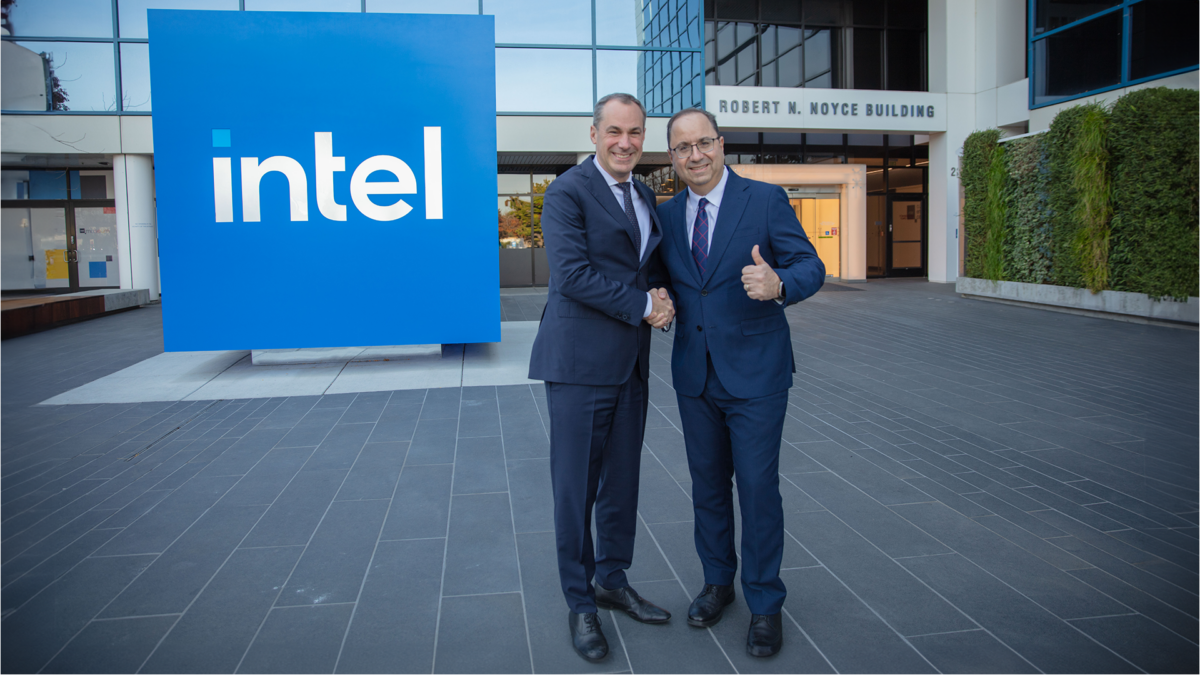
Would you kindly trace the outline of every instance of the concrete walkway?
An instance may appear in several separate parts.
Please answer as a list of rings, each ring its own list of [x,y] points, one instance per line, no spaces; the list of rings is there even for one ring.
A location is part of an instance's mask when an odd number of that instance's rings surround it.
[[[655,338],[636,558],[629,575],[636,590],[677,615],[667,626],[645,626],[606,611],[601,617],[613,651],[606,663],[589,665],[571,651],[555,567],[544,393],[537,384],[146,403],[42,405],[44,401],[161,354],[161,311],[150,307],[6,341],[2,345],[0,668],[8,672],[1197,672],[1198,341],[1196,331],[1121,323],[961,299],[947,286],[909,281],[834,287],[788,310],[798,367],[780,460],[787,529],[785,647],[773,660],[754,660],[743,649],[748,614],[740,599],[714,629],[690,629],[682,618],[703,580],[691,539],[690,485],[669,368],[670,335]],[[545,294],[507,291],[500,302],[506,321],[537,321]]]

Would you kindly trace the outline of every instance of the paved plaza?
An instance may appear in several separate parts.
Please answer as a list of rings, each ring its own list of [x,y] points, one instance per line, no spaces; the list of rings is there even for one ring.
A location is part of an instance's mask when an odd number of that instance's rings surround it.
[[[692,540],[690,481],[670,371],[671,334],[655,336],[635,560],[628,575],[635,590],[676,615],[667,626],[648,626],[604,610],[601,616],[612,650],[602,664],[585,663],[571,648],[555,561],[545,395],[541,384],[509,384],[156,402],[45,404],[162,354],[161,307],[152,306],[6,341],[2,345],[0,638],[3,672],[769,672],[1197,672],[1198,333],[1194,330],[1124,323],[959,298],[951,286],[914,281],[881,281],[828,288],[787,311],[798,365],[781,452],[781,487],[786,515],[784,648],[774,659],[752,659],[743,648],[749,615],[741,597],[711,630],[688,627],[685,609],[704,582]],[[500,302],[505,321],[537,321],[545,291],[505,291]]]

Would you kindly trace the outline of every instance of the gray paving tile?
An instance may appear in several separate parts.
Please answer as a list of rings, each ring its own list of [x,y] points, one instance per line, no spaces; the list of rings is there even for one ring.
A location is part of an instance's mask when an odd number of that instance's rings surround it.
[[[118,533],[118,530],[95,530],[86,532],[54,554],[39,560],[29,569],[21,573],[17,570],[4,572],[4,588],[0,593],[0,610],[5,616],[29,600],[60,577],[69,571]],[[17,557],[16,562],[22,561]]]
[[[108,621],[92,621],[40,672],[53,673],[129,673],[136,672],[162,637],[177,621],[177,616],[158,616]]]
[[[287,428],[256,428],[234,443],[203,469],[202,475],[211,476],[244,475],[274,447],[287,432]]]
[[[1199,654],[1194,641],[1186,640],[1142,616],[1129,615],[1100,618],[1073,620],[1071,624],[1146,672],[1190,673],[1200,671]]]
[[[350,673],[428,673],[432,671],[435,635],[437,627],[444,545],[444,540],[381,541],[376,550],[342,648],[336,671]]]
[[[405,403],[386,406],[375,424],[369,442],[388,442],[411,441],[422,409],[421,402],[412,403]],[[399,394],[404,392],[394,392]]]
[[[489,436],[501,436],[499,409],[494,395],[490,398],[470,398],[464,393],[459,420],[459,438]]]
[[[100,618],[116,618],[132,616],[177,613],[184,611],[226,560],[266,509],[266,505],[238,506],[216,505],[207,512],[167,549],[101,613]]]
[[[788,530],[813,556],[902,635],[916,635],[968,629],[976,627],[967,617],[909,574],[893,560],[829,513],[804,513],[789,518]]]
[[[431,389],[427,392],[420,415],[420,419],[457,419],[459,414],[461,399],[461,388],[448,388],[446,389]]]
[[[332,673],[341,646],[343,635],[353,609],[352,605],[342,605],[275,608],[270,612],[236,672],[259,673]]]
[[[972,563],[957,555],[905,559],[899,562],[967,614],[978,624],[1043,672],[1129,672],[1131,664],[1109,651],[1097,648],[1096,643],[1077,632],[1068,624],[1052,615]]]
[[[925,636],[910,637],[909,642],[942,673],[1039,673],[1037,669],[991,635],[981,629],[976,630]]]
[[[271,504],[283,491],[313,453],[313,447],[302,448],[277,448],[272,450],[226,493],[220,503],[226,505]]]
[[[636,528],[634,554],[631,566],[626,572],[629,583],[636,589],[639,582],[652,581],[675,580],[674,572],[666,560],[642,519],[639,519]],[[553,545],[553,530],[542,533],[548,536],[551,543],[550,553],[552,560],[556,554]],[[522,560],[522,573],[525,577],[525,562]],[[557,580],[557,573],[556,568],[552,567],[553,573]],[[528,592],[529,582],[525,581],[525,586]]]
[[[784,571],[781,576],[800,602],[788,602],[785,606],[787,613],[812,641],[837,672],[924,673],[933,670],[930,664],[884,621],[825,568]]]
[[[790,480],[811,497],[851,527],[858,534],[893,557],[942,554],[950,550],[933,538],[923,535],[869,495],[831,473],[814,473],[789,476]],[[920,495],[912,498],[924,501]]]
[[[510,460],[521,459],[548,458],[550,452],[547,428],[543,424],[542,417],[535,411],[528,413],[502,415],[500,422],[506,455]]]
[[[7,647],[0,653],[0,666],[6,672],[37,672],[65,645],[122,589],[153,561],[154,555],[86,559],[0,623],[0,636]]]
[[[458,439],[455,460],[453,494],[469,494],[503,492],[508,491],[508,483],[505,472],[505,457],[502,439],[496,435],[487,437],[464,437]]]
[[[358,458],[337,495],[337,500],[366,499],[390,499],[394,493],[401,470],[408,452],[409,442],[394,442],[390,443],[369,443],[363,446]]]
[[[143,668],[144,672],[163,673],[189,673],[196,672],[229,673],[234,671],[269,611],[302,551],[302,547],[275,547],[236,551],[151,655]],[[221,645],[221,649],[214,649],[212,645]]]
[[[638,511],[646,521],[651,523],[689,521],[693,519],[693,510],[691,501],[690,490],[684,491],[680,485],[661,465],[654,454],[643,452],[640,468]]]
[[[544,459],[508,461],[508,483],[511,496],[515,529],[516,533],[533,532],[552,532],[554,528],[554,508],[549,459]]]
[[[340,470],[299,471],[285,490],[280,494],[242,544],[246,547],[306,545],[340,487],[348,472]]]
[[[531,673],[531,661],[520,593],[501,594],[443,598],[438,634],[434,672],[457,673]]]
[[[305,465],[303,470],[350,470],[372,432],[373,424],[340,424],[333,427],[311,456]]]
[[[379,419],[390,398],[390,392],[371,392],[359,394],[338,421],[338,424],[376,423]]]
[[[420,464],[442,464],[454,462],[458,436],[457,438],[458,418],[438,418],[426,419],[422,418],[413,434],[407,463],[411,465]]]
[[[357,601],[360,589],[369,564],[388,505],[386,500],[334,502],[325,515],[276,603],[277,606],[332,604]]]
[[[125,555],[162,552],[210,507],[222,497],[239,478],[235,476],[197,476],[168,496],[150,511],[130,525],[98,551],[96,555]]]
[[[406,466],[400,475],[385,525],[380,536],[380,540],[414,539],[438,537],[443,538],[447,535],[453,465],[430,465],[426,466]]]
[[[320,409],[312,409],[290,428],[276,447],[295,447],[314,446],[320,444],[333,427],[343,415],[345,411],[337,408],[324,408]]]
[[[1174,608],[1099,568],[1091,568],[1069,571],[1072,575],[1140,614],[1154,621],[1184,637],[1195,637],[1200,627],[1196,617]]]
[[[516,592],[520,590],[520,579],[517,564],[512,516],[508,493],[455,495],[452,499],[449,523],[443,594],[447,596],[487,593]],[[488,565],[480,565],[479,560],[488,560]]]

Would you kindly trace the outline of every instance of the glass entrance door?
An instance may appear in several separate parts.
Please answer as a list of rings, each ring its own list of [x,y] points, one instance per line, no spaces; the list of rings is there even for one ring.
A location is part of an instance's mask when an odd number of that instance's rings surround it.
[[[825,267],[827,276],[840,277],[840,201],[836,198],[802,198],[789,200],[805,232]]]
[[[923,200],[907,197],[889,197],[888,219],[888,276],[925,276],[925,261]]]
[[[3,290],[68,289],[78,286],[72,279],[72,266],[68,261],[71,251],[66,209],[61,207],[47,208],[5,208],[0,211],[0,229],[3,253]]]

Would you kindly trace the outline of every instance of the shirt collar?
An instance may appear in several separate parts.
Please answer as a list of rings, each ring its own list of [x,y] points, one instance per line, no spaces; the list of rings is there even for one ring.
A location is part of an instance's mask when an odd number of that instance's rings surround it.
[[[609,186],[610,188],[621,184],[621,181],[618,181],[605,170],[599,162],[597,156],[593,154],[592,159],[596,167],[600,172]],[[632,177],[628,181],[632,186]]]
[[[722,165],[722,176],[718,184],[707,194],[702,197],[719,210],[730,169]],[[688,191],[688,205],[694,209],[698,209],[701,196],[696,194],[689,186]]]

